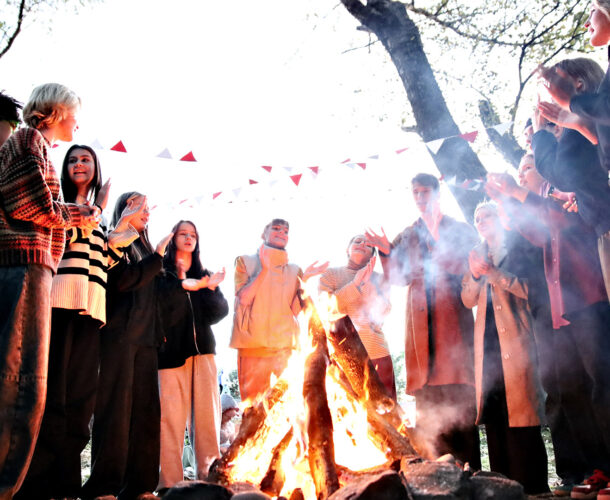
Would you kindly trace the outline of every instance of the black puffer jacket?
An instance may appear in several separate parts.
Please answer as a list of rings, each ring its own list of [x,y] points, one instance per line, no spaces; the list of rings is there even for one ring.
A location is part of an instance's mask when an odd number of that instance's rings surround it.
[[[189,292],[183,289],[181,282],[176,275],[167,271],[163,276],[158,279],[158,294],[161,330],[163,334],[164,340],[159,352],[159,369],[181,367],[188,357],[199,354],[215,354],[215,340],[211,327],[225,317],[228,313],[228,304],[219,287],[214,290],[204,288],[195,292]],[[204,276],[211,275],[206,269]]]

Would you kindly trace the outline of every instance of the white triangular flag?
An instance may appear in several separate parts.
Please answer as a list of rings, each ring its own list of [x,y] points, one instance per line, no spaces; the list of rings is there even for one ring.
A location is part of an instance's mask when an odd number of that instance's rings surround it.
[[[97,138],[89,145],[94,149],[99,150],[104,149],[102,145],[98,139]]]
[[[235,198],[239,198],[238,197],[242,189],[241,187],[239,188],[237,188],[232,190]]]
[[[166,148],[158,154],[157,157],[162,158],[172,159],[172,157],[168,149],[169,148]]]
[[[428,148],[433,154],[437,154],[443,144],[445,140],[445,138],[442,138],[428,142],[425,143]]]
[[[294,167],[282,167],[289,173],[291,173],[293,171]]]
[[[492,128],[495,130],[501,135],[504,135],[510,128],[513,122],[505,122],[507,123],[502,123],[495,126]]]

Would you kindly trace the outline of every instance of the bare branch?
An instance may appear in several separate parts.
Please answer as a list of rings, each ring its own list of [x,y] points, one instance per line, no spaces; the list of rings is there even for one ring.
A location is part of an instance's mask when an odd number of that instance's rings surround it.
[[[17,19],[17,24],[12,34],[9,38],[7,42],[5,47],[0,51],[0,58],[10,49],[21,30],[25,14],[26,0],[21,0],[19,7],[19,11]]]

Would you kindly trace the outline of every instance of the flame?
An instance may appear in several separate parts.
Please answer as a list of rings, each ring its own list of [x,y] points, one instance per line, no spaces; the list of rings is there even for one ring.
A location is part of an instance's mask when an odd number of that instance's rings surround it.
[[[308,441],[306,429],[305,403],[302,394],[306,359],[313,349],[308,327],[312,311],[307,309],[300,318],[301,332],[298,345],[279,379],[289,382],[288,389],[279,401],[270,408],[266,407],[266,416],[264,424],[258,434],[246,444],[234,462],[230,464],[228,474],[231,482],[247,482],[259,486],[267,471],[275,448],[292,428],[293,436],[281,459],[280,467],[285,477],[281,495],[289,497],[293,490],[300,487],[307,500],[317,498],[307,458]],[[338,379],[337,372],[331,368],[327,370],[326,387],[328,404],[333,420],[333,436],[335,451],[335,463],[354,471],[358,471],[386,463],[387,458],[382,445],[375,442],[369,433],[366,408],[348,393]],[[328,333],[333,322],[343,316],[338,311],[336,297],[315,292],[306,294],[314,303],[320,320]]]

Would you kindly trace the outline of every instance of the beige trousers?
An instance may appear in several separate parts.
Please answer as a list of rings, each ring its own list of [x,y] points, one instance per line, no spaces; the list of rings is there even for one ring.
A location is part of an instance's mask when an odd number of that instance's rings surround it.
[[[206,479],[209,467],[216,458],[220,457],[219,439],[221,416],[221,410],[217,372],[214,354],[191,356],[182,367],[159,370],[159,383],[161,411],[160,479],[158,488],[168,488],[183,480],[182,454],[183,450],[185,427],[188,431],[189,439],[195,455],[197,479]]]

